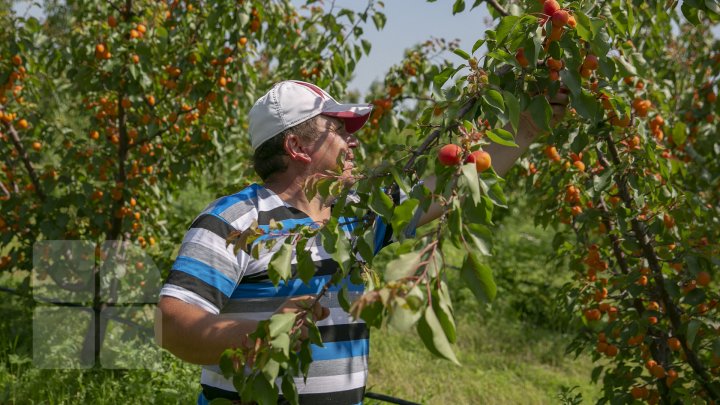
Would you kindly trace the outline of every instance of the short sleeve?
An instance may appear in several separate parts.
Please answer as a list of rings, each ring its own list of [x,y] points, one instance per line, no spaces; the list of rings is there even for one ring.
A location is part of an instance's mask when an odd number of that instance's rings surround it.
[[[248,254],[240,249],[236,255],[234,251],[234,245],[227,243],[228,236],[236,229],[221,216],[209,212],[205,212],[196,218],[185,235],[178,254],[167,279],[160,293],[161,296],[171,296],[192,304],[199,306],[211,313],[219,313],[229,299],[242,276],[249,260]]]

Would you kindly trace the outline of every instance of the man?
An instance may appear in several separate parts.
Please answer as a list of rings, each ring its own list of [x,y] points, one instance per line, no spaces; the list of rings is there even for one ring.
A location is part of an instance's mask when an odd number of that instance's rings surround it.
[[[317,269],[308,286],[297,279],[274,287],[267,277],[267,266],[273,252],[263,248],[257,260],[242,249],[235,253],[232,245],[226,246],[227,236],[234,231],[242,231],[255,224],[268,232],[270,220],[283,223],[283,229],[291,229],[298,225],[320,225],[330,217],[331,207],[319,197],[308,200],[303,188],[309,178],[337,169],[339,160],[346,175],[354,168],[354,150],[359,141],[353,134],[365,124],[373,107],[363,104],[341,104],[315,85],[298,81],[286,81],[278,84],[256,102],[250,112],[250,137],[254,153],[255,170],[264,181],[263,185],[254,184],[237,193],[215,201],[197,217],[186,234],[172,270],[161,292],[158,340],[162,346],[183,360],[203,366],[199,404],[215,398],[240,399],[231,381],[224,378],[217,367],[221,353],[228,348],[247,344],[247,335],[254,331],[259,320],[267,319],[274,313],[301,310],[299,304],[318,292],[338,267],[319,243],[310,240],[307,245]],[[313,361],[306,383],[301,377],[296,379],[301,404],[356,404],[362,402],[367,374],[368,332],[363,322],[352,320],[337,302],[336,287],[331,287],[322,307],[317,303],[312,309],[326,347],[313,347]],[[526,148],[538,131],[524,115],[516,141],[520,149],[491,145],[486,149],[491,155],[496,171],[503,175]],[[419,219],[419,225],[439,217],[439,208],[433,207]],[[356,295],[362,294],[362,286],[353,286],[349,290]],[[382,240],[389,238],[389,234],[375,235]]]

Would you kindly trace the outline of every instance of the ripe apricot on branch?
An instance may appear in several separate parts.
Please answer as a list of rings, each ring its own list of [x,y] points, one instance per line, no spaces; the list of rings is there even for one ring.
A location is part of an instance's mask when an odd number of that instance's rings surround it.
[[[560,6],[558,2],[555,0],[546,0],[543,4],[543,12],[546,16],[550,17],[554,16],[555,13],[560,10]]]
[[[491,155],[483,150],[479,150],[471,153],[466,159],[466,163],[475,163],[477,172],[479,173],[484,171],[491,167]]]
[[[592,70],[596,70],[599,66],[599,62],[597,56],[593,54],[587,54],[585,58],[582,65],[582,68]]]
[[[552,15],[551,19],[553,24],[553,27],[561,27],[565,26],[568,22],[570,17],[569,13],[565,10],[560,9],[560,10],[555,11]]]
[[[650,368],[650,373],[655,377],[659,379],[660,379],[664,378],[666,374],[664,369],[663,366],[657,364]]]
[[[453,144],[447,144],[442,147],[438,152],[438,159],[441,164],[447,166],[454,166],[460,163],[462,159],[462,149],[460,146]]]
[[[679,351],[681,347],[681,343],[679,339],[675,337],[673,337],[668,339],[667,343],[669,348],[674,351]]]
[[[555,146],[546,146],[544,152],[547,157],[553,161],[558,162],[562,159],[561,158]]]
[[[696,283],[701,286],[705,287],[710,284],[711,280],[711,276],[708,272],[704,271],[700,271],[702,272],[699,272],[696,278]]]
[[[577,23],[574,17],[575,16],[570,15],[568,21],[567,25],[571,27],[571,28],[575,28]]]
[[[653,106],[650,100],[646,100],[638,98],[635,98],[632,104],[637,116],[642,117],[646,117],[650,108]]]
[[[594,309],[589,309],[584,312],[585,318],[589,321],[596,321],[600,319],[602,315],[600,311],[598,309],[592,308]]]
[[[666,228],[670,229],[674,227],[675,225],[675,220],[669,214],[665,213],[663,216],[663,222]]]
[[[515,57],[521,67],[526,68],[529,64],[529,62],[526,57],[524,53],[524,49],[523,48],[519,48],[516,53]]]
[[[561,70],[563,67],[563,61],[554,59],[551,57],[549,57],[546,62],[547,65],[549,69],[557,71]]]

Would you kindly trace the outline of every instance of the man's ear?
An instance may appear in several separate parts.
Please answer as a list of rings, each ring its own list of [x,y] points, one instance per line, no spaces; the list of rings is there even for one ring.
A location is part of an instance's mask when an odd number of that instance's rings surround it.
[[[296,135],[292,133],[288,133],[285,137],[284,144],[284,148],[288,157],[292,160],[307,163],[311,163],[311,158],[308,152],[307,153],[308,148],[303,142],[301,138]]]

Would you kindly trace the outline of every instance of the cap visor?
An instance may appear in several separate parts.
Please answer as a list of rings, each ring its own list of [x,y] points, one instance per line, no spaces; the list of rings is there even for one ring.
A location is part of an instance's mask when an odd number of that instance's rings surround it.
[[[343,119],[346,130],[350,133],[354,133],[364,126],[368,119],[372,110],[372,105],[364,104],[341,104],[337,104],[328,106],[327,104],[323,109],[322,114]]]

